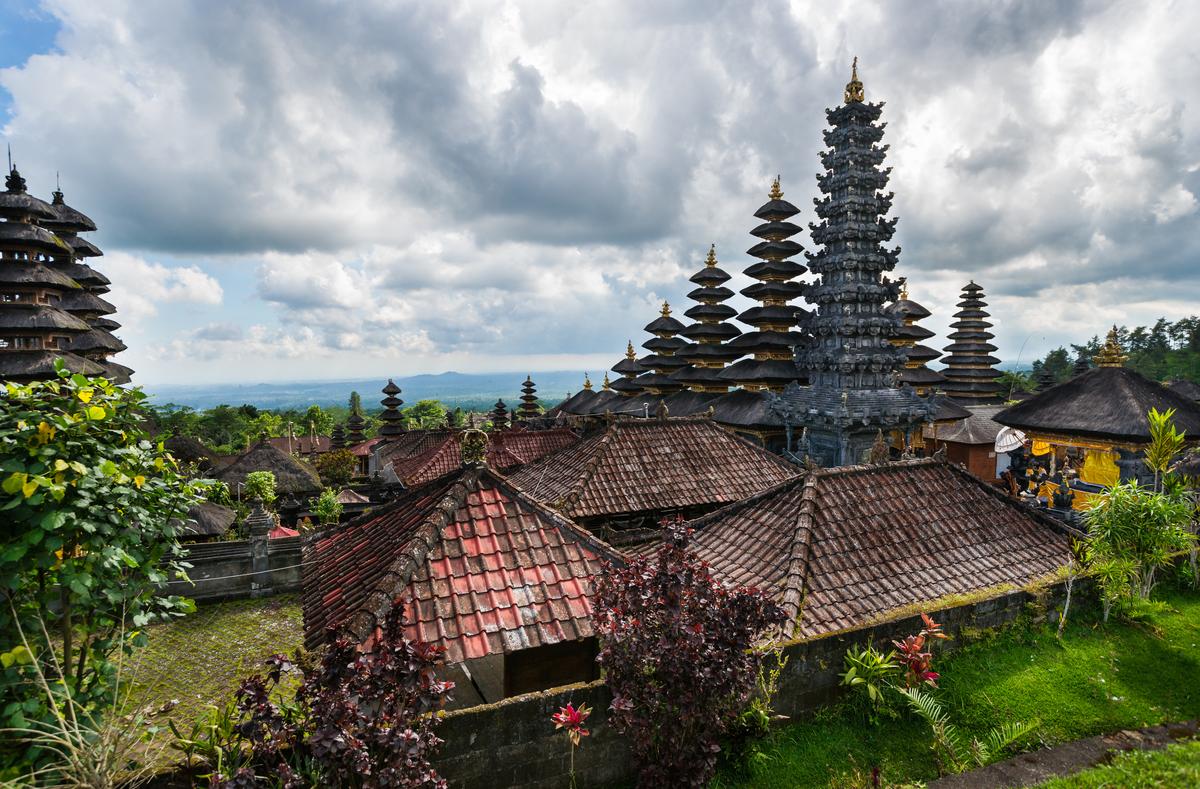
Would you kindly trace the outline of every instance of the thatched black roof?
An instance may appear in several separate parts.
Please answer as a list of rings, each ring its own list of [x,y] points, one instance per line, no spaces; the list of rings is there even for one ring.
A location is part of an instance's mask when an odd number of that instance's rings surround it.
[[[170,453],[176,460],[185,463],[195,463],[203,472],[213,467],[214,456],[201,441],[192,436],[174,435],[163,441],[164,449]]]
[[[0,352],[0,380],[28,381],[49,379],[55,377],[54,360],[61,358],[69,372],[93,376],[105,376],[107,371],[104,366],[73,353],[45,350],[31,350],[27,351],[8,351]]]
[[[1174,380],[1167,384],[1168,388],[1189,399],[1196,401],[1200,401],[1200,385],[1193,381],[1185,380]]]
[[[6,221],[0,223],[0,245],[7,248],[22,247],[32,247],[46,249],[65,256],[71,249],[55,234],[38,226],[21,222]]]
[[[209,502],[203,502],[189,509],[186,520],[182,524],[178,521],[174,522],[176,526],[183,525],[183,537],[213,537],[223,535],[232,525],[237,517],[235,511],[227,507]]]
[[[1005,407],[997,405],[971,406],[966,410],[967,417],[951,424],[927,425],[923,426],[923,436],[928,439],[937,438],[938,441],[974,445],[993,445],[1002,426],[993,419]]]
[[[128,347],[108,331],[101,329],[94,329],[72,337],[69,344],[69,350],[76,352],[99,350],[110,351],[116,353],[124,350]]]
[[[134,372],[133,369],[121,364],[111,361],[107,361],[102,365],[105,369],[104,377],[113,383],[118,384],[122,384],[129,383]]]
[[[5,181],[6,191],[0,193],[0,216],[12,218],[34,217],[40,220],[52,220],[56,218],[56,213],[51,205],[27,193],[25,180],[15,168],[10,169]]]
[[[1023,402],[1001,411],[995,418],[997,422],[1023,430],[1102,439],[1116,442],[1148,443],[1150,439],[1147,412],[1153,408],[1162,411],[1175,408],[1174,421],[1177,428],[1185,431],[1193,438],[1200,437],[1200,404],[1129,369],[1122,367],[1097,367],[1066,382],[1050,388]]]
[[[238,483],[244,484],[248,474],[255,471],[271,471],[275,476],[277,493],[281,496],[290,495],[301,499],[320,493],[322,486],[319,476],[312,467],[264,441],[260,441],[214,475],[218,480],[226,482],[234,490]]]
[[[77,258],[102,256],[103,252],[91,242],[81,237],[73,235],[61,236],[61,239],[71,248]]]
[[[783,425],[780,416],[770,410],[769,405],[774,396],[767,392],[739,389],[716,398],[707,404],[713,408],[713,421],[736,427],[751,428],[781,429]]]
[[[63,273],[39,263],[5,262],[0,268],[0,283],[16,285],[43,286],[51,286],[57,289],[70,290],[81,290],[81,285]]]
[[[111,285],[111,280],[105,275],[91,267],[84,264],[59,261],[53,264],[53,268],[60,271],[84,286],[90,286]]]
[[[933,394],[934,411],[932,417],[934,421],[941,422],[964,419],[971,415],[971,411],[956,402],[951,398],[943,394]]]
[[[61,309],[74,313],[93,313],[97,315],[115,314],[116,310],[114,305],[88,291],[80,289],[64,294],[57,306]]]
[[[42,222],[47,227],[56,231],[60,230],[72,232],[80,232],[93,231],[97,229],[93,220],[64,202],[64,195],[59,189],[53,193],[51,207],[55,214],[55,218]]]
[[[584,408],[596,398],[598,394],[596,391],[588,389],[582,389],[547,412],[547,416],[554,416],[559,413],[574,414],[584,413],[581,409]]]
[[[0,329],[33,330],[52,330],[62,333],[88,332],[90,328],[86,322],[79,318],[55,307],[18,302],[4,305],[0,310]]]

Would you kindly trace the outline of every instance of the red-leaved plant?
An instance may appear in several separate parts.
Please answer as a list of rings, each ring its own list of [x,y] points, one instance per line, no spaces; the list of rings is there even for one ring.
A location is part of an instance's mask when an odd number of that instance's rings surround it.
[[[932,670],[932,654],[924,649],[927,639],[948,639],[947,635],[942,632],[941,625],[922,612],[923,629],[917,635],[910,635],[899,641],[893,640],[893,644],[896,648],[897,659],[905,670],[905,686],[911,688],[924,684],[937,688],[937,681],[940,675]]]
[[[589,735],[589,731],[583,726],[591,712],[591,708],[583,703],[578,709],[569,703],[551,716],[551,720],[556,724],[556,730],[565,730],[570,744],[570,765],[569,769],[570,785],[573,789],[576,784],[574,766],[574,751],[580,744],[581,738]]]
[[[250,747],[253,764],[230,775],[213,774],[211,785],[223,789],[277,786],[292,789],[310,786],[375,787],[446,787],[446,783],[429,763],[441,741],[434,732],[440,710],[448,699],[454,683],[437,680],[435,672],[442,660],[442,648],[405,638],[404,602],[397,599],[367,648],[346,636],[333,637],[319,666],[311,668],[278,654],[269,659],[267,676],[254,675],[243,682],[236,696],[240,719],[236,731]],[[279,686],[284,673],[298,671],[303,679],[293,702],[285,702],[286,694]]]
[[[663,521],[664,543],[655,556],[637,558],[624,567],[607,566],[599,575],[595,596],[594,627],[601,643],[598,659],[605,671],[606,683],[613,693],[609,722],[620,732],[627,735],[639,770],[639,787],[705,787],[714,773],[720,740],[747,702],[756,682],[762,653],[750,648],[763,633],[787,620],[784,611],[764,593],[750,589],[728,589],[713,578],[708,565],[687,549],[689,532],[677,518]]]

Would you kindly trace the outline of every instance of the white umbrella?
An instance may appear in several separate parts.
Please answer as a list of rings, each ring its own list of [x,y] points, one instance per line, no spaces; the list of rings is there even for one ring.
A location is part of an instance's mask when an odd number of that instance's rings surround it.
[[[1005,427],[1001,428],[996,437],[994,445],[995,452],[1008,452],[1014,450],[1023,446],[1026,437],[1024,433],[1011,427]]]

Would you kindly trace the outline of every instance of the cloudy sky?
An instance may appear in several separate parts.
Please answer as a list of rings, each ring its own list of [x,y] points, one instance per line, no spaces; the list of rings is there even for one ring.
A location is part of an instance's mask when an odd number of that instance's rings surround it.
[[[34,191],[48,197],[58,171],[69,202],[94,217],[128,351],[119,358],[145,383],[295,380],[481,370],[603,369],[618,359],[628,337],[639,343],[662,298],[680,305],[711,241],[740,289],[756,210],[777,172],[804,225],[810,222],[825,108],[836,105],[856,54],[869,100],[884,101],[901,259],[914,298],[929,307],[940,348],[960,287],[973,278],[987,289],[1003,359],[1025,362],[1060,343],[1083,340],[1114,322],[1133,323],[1200,312],[1200,47],[1200,4],[1193,2],[715,2],[397,2],[138,0],[0,0],[0,134]]]

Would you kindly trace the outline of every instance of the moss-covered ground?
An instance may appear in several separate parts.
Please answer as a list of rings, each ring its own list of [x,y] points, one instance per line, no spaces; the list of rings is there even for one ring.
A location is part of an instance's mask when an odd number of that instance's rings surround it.
[[[127,713],[141,711],[151,725],[165,730],[170,718],[184,733],[211,706],[223,704],[232,700],[242,678],[262,670],[264,659],[277,652],[293,653],[302,644],[302,617],[299,602],[294,594],[201,605],[195,613],[174,622],[151,626],[147,633],[149,644],[130,659],[128,693],[123,705]],[[164,732],[157,739],[161,742],[170,737]]]
[[[1188,591],[1166,591],[1159,596],[1164,605],[1138,622],[1099,623],[1088,613],[1073,618],[1060,643],[1051,627],[1017,626],[969,644],[937,661],[934,668],[942,673],[939,693],[957,726],[969,733],[981,734],[1002,721],[1039,721],[1036,733],[1024,744],[1030,749],[1123,729],[1200,717],[1200,594]],[[719,787],[773,787],[870,786],[870,770],[880,768],[884,786],[932,779],[938,775],[927,726],[904,715],[871,727],[852,706],[845,704],[827,710],[815,718],[779,729],[764,743],[761,754],[740,768],[725,768],[716,781]]]
[[[1163,787],[1200,787],[1200,742],[1194,741],[1175,745],[1159,751],[1133,751],[1119,755],[1109,764],[1089,769],[1070,777],[1055,779],[1040,785],[1041,789],[1147,789]]]

